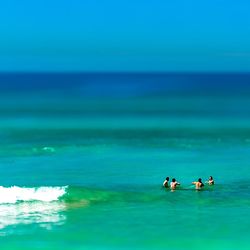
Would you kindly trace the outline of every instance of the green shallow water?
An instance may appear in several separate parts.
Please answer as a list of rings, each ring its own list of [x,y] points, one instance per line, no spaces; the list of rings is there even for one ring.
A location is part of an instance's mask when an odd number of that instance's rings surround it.
[[[204,191],[196,191],[188,185],[173,192],[157,186],[129,187],[119,187],[115,190],[95,189],[79,187],[67,187],[67,193],[57,201],[51,202],[49,206],[42,202],[25,202],[31,214],[25,217],[22,213],[16,213],[17,221],[14,226],[9,225],[2,229],[2,239],[4,239],[2,246],[11,249],[58,249],[62,248],[67,249],[114,249],[118,247],[122,249],[148,249],[152,248],[163,249],[170,246],[180,249],[197,249],[201,246],[205,249],[233,249],[237,247],[241,249],[247,249],[249,245],[248,240],[248,231],[249,223],[248,219],[250,201],[248,183],[241,183],[236,191],[233,186],[239,183],[232,183],[232,185],[217,185],[213,187],[205,187]],[[17,211],[24,205],[24,201],[13,205]],[[45,221],[37,219],[46,217]]]
[[[161,144],[156,136],[154,145],[145,133],[145,143],[141,146],[143,138],[137,139],[129,145],[130,135],[126,138],[101,138],[91,145],[81,143],[77,145],[62,145],[47,143],[42,147],[37,145],[35,152],[33,143],[28,143],[22,148],[11,147],[7,154],[3,155],[1,163],[2,171],[2,185],[6,186],[17,185],[21,187],[26,186],[61,186],[68,185],[67,193],[57,201],[49,202],[20,201],[16,204],[4,204],[0,205],[2,217],[8,218],[8,210],[13,215],[1,229],[1,249],[141,249],[164,249],[170,246],[179,249],[212,249],[248,249],[249,245],[248,237],[250,197],[249,180],[249,145],[245,139],[227,137],[218,141],[210,137],[206,139],[195,136],[191,138],[162,140]],[[190,182],[200,177],[206,178],[211,174],[215,176],[216,185],[211,189],[197,192],[190,187]],[[182,184],[182,189],[171,192],[162,188],[161,185],[166,175],[175,176]],[[53,149],[44,149],[45,146]]]
[[[136,132],[124,131],[121,137],[110,131],[106,134],[90,140],[80,133],[77,144],[72,143],[77,136],[68,134],[69,138],[61,143],[60,132],[56,140],[47,141],[52,132],[42,131],[40,142],[33,141],[37,134],[21,130],[18,135],[27,136],[27,142],[22,146],[13,143],[13,134],[7,148],[1,147],[1,184],[6,187],[16,185],[20,187],[35,186],[68,186],[65,194],[56,201],[47,202],[35,201],[20,201],[14,204],[0,204],[1,225],[0,232],[1,249],[150,249],[164,249],[168,247],[179,249],[217,249],[248,249],[250,245],[248,239],[250,196],[249,173],[249,148],[248,133],[241,132],[240,136],[230,135],[226,133],[218,138],[218,133],[212,136],[191,134],[185,137],[171,136],[166,134],[157,136],[157,131],[144,132],[136,137]],[[192,189],[190,183],[200,177],[205,179],[212,174],[217,185],[199,192]],[[171,192],[160,187],[166,175],[176,177],[181,183],[181,189]]]

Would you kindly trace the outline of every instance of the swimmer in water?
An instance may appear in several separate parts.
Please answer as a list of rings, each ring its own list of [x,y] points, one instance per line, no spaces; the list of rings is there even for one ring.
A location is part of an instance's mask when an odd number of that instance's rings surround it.
[[[170,184],[171,189],[174,190],[176,189],[177,185],[179,185],[181,184],[177,182],[175,178],[173,178],[171,183]]]
[[[200,177],[197,182],[192,182],[192,184],[194,184],[196,188],[196,190],[201,190],[202,187],[204,187],[204,183],[203,185],[202,180]]]
[[[208,183],[210,185],[214,185],[214,180],[212,176],[210,176],[208,181],[205,182]]]
[[[170,177],[166,177],[165,181],[163,183],[163,187],[168,188],[169,188],[169,182],[168,184],[169,178]]]

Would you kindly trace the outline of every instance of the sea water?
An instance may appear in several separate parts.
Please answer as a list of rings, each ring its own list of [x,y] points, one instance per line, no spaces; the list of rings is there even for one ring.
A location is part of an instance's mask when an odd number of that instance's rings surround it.
[[[37,74],[0,74],[0,245],[0,249],[162,249],[170,248],[179,249],[250,249],[249,235],[250,219],[250,75],[246,74]],[[207,186],[201,191],[196,191],[191,183],[201,177],[205,182],[211,174],[215,180],[215,185],[211,187]],[[161,186],[167,175],[178,180],[182,185],[174,192]]]

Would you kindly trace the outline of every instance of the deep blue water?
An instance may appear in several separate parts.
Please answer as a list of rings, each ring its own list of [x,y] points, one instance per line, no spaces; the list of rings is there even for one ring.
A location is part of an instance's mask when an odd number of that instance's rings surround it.
[[[15,91],[24,92],[38,90],[52,90],[56,89],[62,91],[71,91],[75,92],[79,91],[82,96],[106,96],[106,95],[115,97],[120,96],[136,96],[160,94],[171,94],[175,93],[182,94],[192,93],[203,94],[209,93],[214,95],[217,93],[227,94],[225,93],[241,93],[249,92],[250,88],[249,83],[249,73],[0,73],[0,80],[1,84],[0,87],[1,91],[6,91],[10,92]]]

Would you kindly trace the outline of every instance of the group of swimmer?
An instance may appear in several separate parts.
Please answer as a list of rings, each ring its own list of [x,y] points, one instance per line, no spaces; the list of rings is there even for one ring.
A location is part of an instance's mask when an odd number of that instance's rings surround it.
[[[163,183],[163,187],[168,188],[172,189],[170,190],[175,190],[178,185],[180,185],[180,183],[175,180],[177,179],[173,178],[169,185],[169,177],[166,177],[165,181]],[[198,181],[191,182],[193,183],[191,184],[195,185],[196,190],[201,190],[204,186],[204,185],[201,178],[199,178]],[[209,185],[214,185],[214,180],[212,176],[210,176],[208,180],[208,181],[204,182],[207,183]]]

